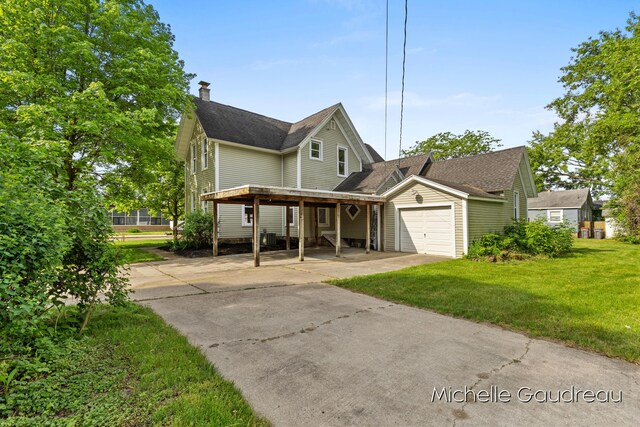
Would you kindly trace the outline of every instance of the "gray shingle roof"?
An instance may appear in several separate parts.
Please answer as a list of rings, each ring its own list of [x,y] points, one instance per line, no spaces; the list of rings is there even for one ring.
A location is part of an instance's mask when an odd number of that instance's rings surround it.
[[[366,143],[365,144],[365,145],[371,156],[373,160],[373,162],[381,162],[385,161],[383,157],[370,145]]]
[[[251,146],[276,150],[282,150],[296,146],[306,138],[312,130],[316,128],[320,123],[337,109],[340,104],[336,104],[295,123],[290,123],[223,104],[211,101],[205,101],[199,98],[193,98],[196,108],[196,114],[208,137]]]
[[[517,147],[484,154],[439,161],[432,163],[424,176],[435,181],[442,181],[467,185],[488,192],[497,192],[512,188],[520,162],[525,151],[525,147]]]
[[[574,189],[576,190],[553,191],[539,192],[537,198],[528,198],[528,208],[531,209],[554,208],[581,208],[588,201],[590,190],[588,189]]]
[[[377,162],[363,167],[363,171],[352,173],[333,190],[337,191],[373,193],[380,187],[397,168],[401,171],[404,176],[419,175],[423,166],[429,157],[428,153],[414,156],[387,161]]]

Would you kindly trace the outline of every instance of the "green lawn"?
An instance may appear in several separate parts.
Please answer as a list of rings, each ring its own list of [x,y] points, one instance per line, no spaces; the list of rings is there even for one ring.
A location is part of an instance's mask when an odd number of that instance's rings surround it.
[[[456,316],[495,324],[536,337],[544,337],[563,341],[569,345],[593,350],[640,364],[640,246],[605,240],[580,240],[575,241],[575,251],[570,255],[555,259],[545,259],[497,264],[464,260],[455,260],[409,268],[399,271],[335,281],[330,283],[359,292],[401,303]]]
[[[143,262],[156,261],[164,259],[163,257],[145,250],[144,248],[163,246],[169,242],[169,240],[159,239],[139,239],[135,240],[131,240],[119,241],[115,241],[115,245],[118,246],[123,257],[123,264],[129,264]]]
[[[40,425],[95,425],[110,426],[133,425],[268,425],[267,421],[257,417],[234,386],[217,373],[200,351],[150,310],[131,303],[122,308],[98,307],[90,322],[85,336],[81,340],[72,339],[48,356],[47,370],[34,373],[35,379],[12,383],[5,404],[0,397],[0,424],[13,426]],[[2,420],[3,413],[8,410],[11,417]]]

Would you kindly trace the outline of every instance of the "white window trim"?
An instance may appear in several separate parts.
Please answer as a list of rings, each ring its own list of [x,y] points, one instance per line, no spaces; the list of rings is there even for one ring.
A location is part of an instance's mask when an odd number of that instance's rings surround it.
[[[351,220],[355,220],[359,214],[361,210],[361,208],[357,205],[349,205],[345,206],[345,211],[350,218]],[[355,206],[358,210],[357,210],[356,214],[352,215],[349,209],[350,209],[351,206]]]
[[[197,170],[197,153],[196,144],[192,143],[190,148],[191,152],[191,171],[190,171],[192,175],[196,174]]]
[[[518,191],[514,191],[513,195],[514,211],[514,217],[516,220],[520,220],[520,213],[521,215],[520,206],[520,195]]]
[[[209,161],[208,156],[209,158],[209,146],[208,141],[206,138],[203,140],[202,147],[202,157],[201,161],[203,166],[201,170],[205,170],[208,169],[208,165]],[[205,150],[205,146],[206,148],[206,153]]]
[[[547,210],[547,221],[550,223],[560,223],[563,221],[564,217],[564,213],[562,209],[554,209],[552,210]],[[560,212],[560,219],[556,221],[551,219],[551,212]]]
[[[253,208],[253,205],[241,205],[241,223],[242,227],[249,227],[253,226],[253,221],[249,222],[245,221],[245,208],[248,207]]]
[[[322,227],[326,227],[330,226],[330,222],[329,224],[330,219],[329,214],[330,216],[329,208],[324,208],[320,207],[322,208],[318,208],[318,225]],[[320,217],[319,212],[322,210],[326,211],[325,212],[325,221],[323,222],[320,221]]]
[[[337,153],[336,151],[337,158],[337,162],[336,164],[337,168],[336,172],[338,177],[346,177],[348,174],[348,148],[343,146],[337,146]],[[344,174],[340,174],[339,171],[340,162],[339,157],[339,152],[343,149],[345,153],[344,162]]]
[[[312,160],[319,161],[323,161],[323,141],[319,139],[313,138],[310,140],[309,147],[309,158]],[[320,144],[319,145],[319,158],[313,157],[312,154],[313,150],[312,148],[314,143]]]

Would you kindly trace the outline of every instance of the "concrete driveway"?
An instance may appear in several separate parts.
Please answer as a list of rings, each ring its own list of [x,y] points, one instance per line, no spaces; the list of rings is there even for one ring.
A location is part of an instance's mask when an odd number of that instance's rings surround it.
[[[456,319],[354,293],[311,280],[345,275],[347,269],[356,274],[386,270],[435,259],[393,254],[373,254],[369,259],[355,252],[340,260],[324,258],[321,251],[302,265],[276,256],[258,269],[243,267],[240,258],[224,260],[214,268],[211,260],[173,260],[136,267],[133,272],[140,302],[149,306],[201,348],[222,375],[236,383],[254,409],[277,425],[610,425],[640,425],[640,366],[524,336],[483,324]]]

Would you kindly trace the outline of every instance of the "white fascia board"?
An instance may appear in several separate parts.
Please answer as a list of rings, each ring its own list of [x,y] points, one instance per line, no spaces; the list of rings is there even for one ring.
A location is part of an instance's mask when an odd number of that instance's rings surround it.
[[[334,115],[338,108],[336,108],[329,114],[323,120],[319,125],[314,128],[312,132],[299,143],[297,147],[299,148],[303,148],[304,147],[309,143],[311,139],[315,137],[320,130],[329,122]]]
[[[464,199],[469,198],[469,194],[435,182],[429,180],[425,178],[420,176],[412,175],[412,176],[404,180],[384,193],[383,192],[382,196],[387,197],[401,190],[405,187],[413,183],[420,183],[424,185],[435,189]]]
[[[338,128],[341,132],[351,149],[355,154],[360,163],[362,164],[362,159],[358,152],[355,148],[352,142],[344,130],[344,129],[341,124],[337,121],[336,122]],[[366,152],[366,148],[365,146],[365,150]],[[330,116],[333,117],[333,116],[334,115]]]
[[[191,136],[193,133],[197,120],[195,112],[190,112],[182,115],[179,126],[175,143],[175,148],[176,154],[180,160],[186,160],[189,148]]]
[[[343,115],[345,119],[351,130],[355,136],[358,143],[362,148],[362,149],[370,163],[374,163],[373,159],[360,136],[357,131],[341,102],[340,104],[339,102],[338,109]]]
[[[468,225],[468,201],[463,199],[462,202],[462,219],[463,225],[462,223],[463,231],[463,254],[467,254],[469,246],[468,236],[469,232]]]
[[[527,151],[525,148],[523,156],[525,161],[526,161],[528,174],[527,174],[534,194],[530,197],[537,197],[537,191],[536,187],[535,182],[531,168],[531,165],[528,156]]]

